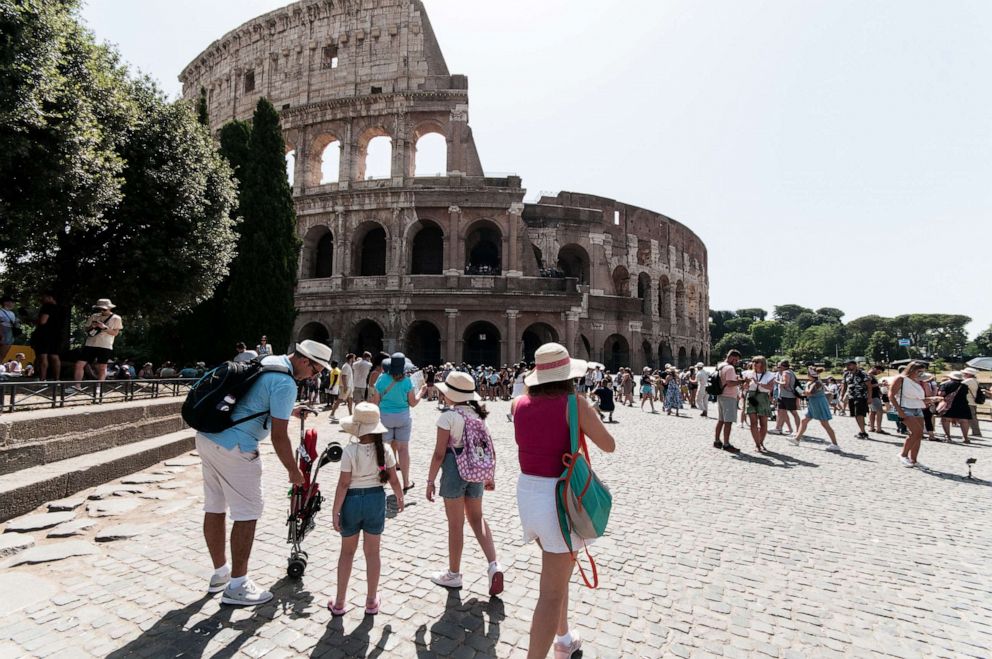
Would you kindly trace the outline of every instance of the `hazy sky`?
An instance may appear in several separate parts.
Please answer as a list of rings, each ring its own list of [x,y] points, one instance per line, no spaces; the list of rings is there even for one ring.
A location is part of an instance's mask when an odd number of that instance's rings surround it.
[[[505,0],[498,2],[426,0],[426,6],[450,70],[470,76],[471,123],[485,170],[521,174],[530,200],[543,191],[573,190],[609,197],[661,212],[690,226],[709,246],[712,308],[731,309],[788,303],[842,308],[848,317],[930,311],[969,314],[972,335],[992,324],[992,267],[992,2],[895,0],[623,0]],[[82,15],[99,38],[117,44],[124,58],[178,96],[177,73],[214,40],[252,17],[289,3],[276,0],[89,0]]]

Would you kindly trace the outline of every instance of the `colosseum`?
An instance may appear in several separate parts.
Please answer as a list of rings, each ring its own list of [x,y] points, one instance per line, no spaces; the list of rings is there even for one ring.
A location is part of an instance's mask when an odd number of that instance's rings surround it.
[[[299,314],[293,336],[329,341],[337,355],[366,350],[402,350],[416,363],[461,362],[496,365],[531,359],[537,346],[552,339],[563,343],[577,356],[602,362],[609,368],[673,363],[682,366],[709,358],[707,252],[704,244],[689,228],[662,214],[590,194],[563,192],[527,204],[520,176],[485,174],[470,128],[467,76],[450,73],[421,0],[312,0],[295,3],[251,20],[218,39],[191,62],[180,75],[185,98],[194,99],[205,88],[213,130],[233,119],[249,119],[259,98],[266,97],[280,110],[302,245],[296,299]],[[443,149],[442,171],[423,172],[417,149],[432,140]],[[367,171],[367,156],[375,150],[386,164],[379,172]]]

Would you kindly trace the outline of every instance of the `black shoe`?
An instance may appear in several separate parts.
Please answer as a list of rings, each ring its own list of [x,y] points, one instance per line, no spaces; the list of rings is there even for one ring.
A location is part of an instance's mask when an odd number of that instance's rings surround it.
[[[735,447],[728,443],[722,446],[722,449],[729,452],[734,453],[739,453],[740,449],[736,447]]]
[[[714,440],[713,444],[714,448],[721,449],[723,448],[723,444],[718,440]]]

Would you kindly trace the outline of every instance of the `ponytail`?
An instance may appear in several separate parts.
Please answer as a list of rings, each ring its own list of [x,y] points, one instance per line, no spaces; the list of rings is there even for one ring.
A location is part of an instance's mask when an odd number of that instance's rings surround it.
[[[476,413],[480,419],[485,420],[489,413],[484,404],[480,405],[478,401],[473,400],[469,400],[464,403],[471,407]]]
[[[385,468],[385,452],[382,434],[378,433],[374,435],[374,442],[377,464],[379,468],[379,479],[381,483],[386,483],[389,479],[389,475]]]

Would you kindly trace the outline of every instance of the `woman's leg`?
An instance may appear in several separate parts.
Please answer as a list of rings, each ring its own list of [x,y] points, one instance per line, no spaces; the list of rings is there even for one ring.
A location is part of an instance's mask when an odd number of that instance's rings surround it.
[[[380,554],[381,536],[376,534],[370,534],[363,531],[363,550],[366,562],[367,572],[367,583],[368,589],[366,603],[366,607],[374,606],[377,595],[379,582],[381,571],[381,561]]]
[[[347,589],[352,570],[354,558],[358,546],[359,534],[342,538],[341,547],[337,569],[337,592],[334,604],[335,607],[342,607],[347,598]]]
[[[768,417],[761,415],[757,417],[758,419],[758,429],[759,443],[762,449],[764,447],[764,442],[767,436],[768,430]]]
[[[758,415],[750,412],[747,416],[749,421],[750,432],[756,448],[760,448],[759,428]]]
[[[904,420],[908,430],[908,434],[903,449],[903,456],[915,462],[919,451],[924,429],[922,417],[906,417]]]
[[[403,487],[404,491],[409,489],[410,483],[410,472],[409,474],[410,465],[409,442],[402,441],[393,442],[393,447],[397,454],[397,462],[402,474]]]
[[[456,574],[460,572],[460,565],[464,543],[463,530],[465,519],[464,497],[453,499],[444,499],[448,530],[449,564],[449,571]]]
[[[970,443],[969,434],[969,420],[959,419],[957,422],[961,429],[964,444],[965,443]]]
[[[493,537],[490,529],[483,515],[482,497],[474,498],[464,497],[464,513],[473,531],[486,558],[489,564],[497,560]]]
[[[830,424],[828,420],[821,420],[820,422],[826,432],[832,443],[832,444],[837,445],[836,437],[835,433]]]
[[[530,634],[528,653],[528,659],[546,659],[557,632],[560,636],[567,632],[567,602],[568,586],[574,563],[569,553],[557,554],[542,551],[542,565],[539,597],[534,610]]]
[[[810,418],[808,417],[803,417],[800,423],[799,422],[798,430],[794,438],[798,440],[803,437],[806,431],[809,424]]]

